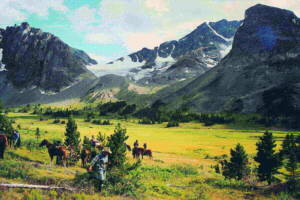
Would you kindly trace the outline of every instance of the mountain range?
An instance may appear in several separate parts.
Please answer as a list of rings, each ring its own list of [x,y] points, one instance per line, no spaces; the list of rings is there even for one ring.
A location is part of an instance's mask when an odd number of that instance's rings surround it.
[[[286,88],[292,88],[289,94],[295,107],[300,105],[299,89],[300,85],[300,20],[293,12],[273,7],[258,4],[246,10],[244,21],[231,21],[223,20],[216,22],[207,22],[202,24],[189,34],[178,40],[169,41],[161,44],[153,49],[146,48],[108,63],[104,66],[111,67],[121,66],[128,71],[123,76],[115,75],[106,75],[98,78],[87,67],[98,64],[84,52],[71,47],[52,34],[43,32],[39,29],[30,27],[28,23],[23,23],[19,26],[8,27],[0,30],[0,98],[8,106],[32,103],[50,103],[75,99],[87,101],[124,100],[143,106],[150,104],[158,100],[165,102],[169,108],[187,107],[194,111],[201,112],[217,112],[226,110],[237,112],[256,112],[265,108],[268,96],[272,95],[271,104],[274,105],[284,97],[281,92],[274,94],[274,91],[290,91]]]
[[[168,84],[195,77],[204,73],[212,67],[213,67],[228,53],[231,48],[234,35],[236,31],[242,22],[238,21],[232,21],[222,20],[217,22],[206,22],[202,24],[189,34],[178,40],[174,40],[163,43],[153,49],[144,48],[141,50],[124,57],[119,58],[115,61],[110,62],[105,66],[108,68],[119,66],[129,69],[126,75],[129,79],[139,84],[145,85],[158,84]]]

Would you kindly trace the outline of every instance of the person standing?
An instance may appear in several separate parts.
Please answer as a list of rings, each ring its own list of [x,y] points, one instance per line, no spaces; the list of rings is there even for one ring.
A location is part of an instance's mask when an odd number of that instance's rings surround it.
[[[20,136],[19,132],[15,130],[12,137],[13,137],[13,143],[14,147],[17,147],[18,145],[18,141],[19,143]]]
[[[97,181],[97,185],[96,186],[100,193],[102,190],[104,182],[106,179],[106,170],[109,159],[110,158],[108,158],[111,153],[110,149],[108,147],[104,147],[103,151],[97,155],[96,156],[92,161],[90,166],[88,169],[89,172],[95,171],[95,177]]]

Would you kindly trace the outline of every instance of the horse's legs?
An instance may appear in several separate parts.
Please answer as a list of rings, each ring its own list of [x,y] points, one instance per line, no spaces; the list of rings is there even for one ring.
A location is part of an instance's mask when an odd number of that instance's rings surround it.
[[[50,155],[50,166],[52,166],[53,162],[53,155]]]
[[[4,149],[0,149],[0,159],[4,159]]]

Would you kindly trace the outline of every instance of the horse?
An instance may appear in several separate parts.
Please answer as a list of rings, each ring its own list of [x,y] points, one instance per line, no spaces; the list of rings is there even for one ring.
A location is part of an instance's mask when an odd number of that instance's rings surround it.
[[[1,133],[0,138],[0,159],[4,159],[4,154],[5,150],[8,145],[8,139],[6,135],[2,135]]]
[[[153,158],[152,153],[153,152],[149,149],[144,149],[143,154],[145,156],[149,156],[150,160],[151,159]]]
[[[52,165],[53,157],[55,156],[60,157],[65,168],[67,165],[67,159],[68,153],[67,149],[63,146],[57,146],[49,142],[48,140],[44,139],[40,144],[39,146],[41,147],[45,146],[47,147],[51,162],[50,161],[50,165]]]
[[[80,155],[82,163],[82,166],[83,168],[86,167],[87,162],[90,160],[91,160],[92,155],[92,151],[90,149],[84,148],[86,149],[82,149]]]
[[[132,152],[133,158],[138,159],[141,157],[143,158],[144,150],[143,148],[138,147],[134,147],[132,150]]]

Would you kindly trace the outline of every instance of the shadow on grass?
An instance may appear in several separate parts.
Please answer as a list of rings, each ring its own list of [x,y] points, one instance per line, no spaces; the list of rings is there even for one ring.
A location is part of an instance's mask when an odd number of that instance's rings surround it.
[[[44,162],[33,160],[30,159],[26,157],[22,156],[19,155],[13,152],[7,152],[8,156],[9,156],[13,159],[21,160],[23,161],[32,162],[40,164],[44,164]]]

